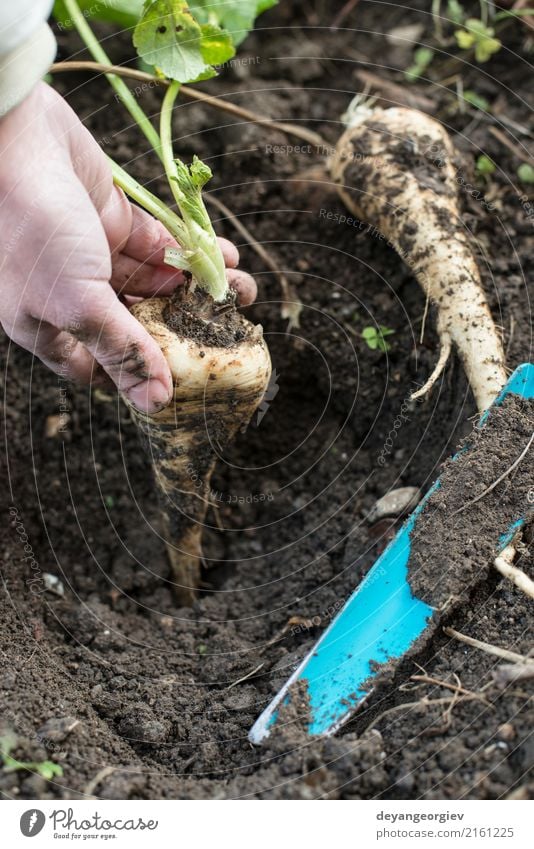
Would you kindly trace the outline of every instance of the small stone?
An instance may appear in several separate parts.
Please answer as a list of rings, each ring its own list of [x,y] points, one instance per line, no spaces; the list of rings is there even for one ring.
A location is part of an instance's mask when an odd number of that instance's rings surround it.
[[[371,524],[387,517],[400,516],[416,507],[420,500],[422,495],[421,490],[417,487],[401,487],[391,491],[376,501],[368,514],[367,519]]]
[[[50,573],[46,572],[43,575],[43,579],[45,590],[54,594],[60,597],[64,597],[64,586],[61,580],[56,576]]]
[[[45,425],[45,438],[57,438],[61,432],[65,432],[67,426],[70,421],[70,416],[65,413],[58,415],[51,415],[46,418]]]
[[[497,734],[502,740],[507,741],[511,741],[516,737],[516,733],[515,729],[511,723],[503,723],[497,730]]]

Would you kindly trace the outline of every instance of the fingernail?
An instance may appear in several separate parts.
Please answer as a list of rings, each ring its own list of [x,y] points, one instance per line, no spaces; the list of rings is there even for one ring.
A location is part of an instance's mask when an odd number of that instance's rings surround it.
[[[159,411],[168,405],[171,398],[171,394],[166,386],[158,380],[148,380],[132,388],[125,393],[129,402],[139,410],[151,415]]]

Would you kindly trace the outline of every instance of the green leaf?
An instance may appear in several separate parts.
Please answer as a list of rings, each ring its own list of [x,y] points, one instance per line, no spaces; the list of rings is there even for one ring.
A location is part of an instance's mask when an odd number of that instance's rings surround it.
[[[134,27],[142,14],[144,0],[77,0],[80,10],[89,18],[114,23],[125,28]],[[71,29],[73,24],[62,0],[56,0],[53,9],[53,14],[56,19],[64,28]]]
[[[211,169],[195,155],[192,163],[189,167],[179,159],[175,159],[176,171],[176,176],[172,178],[177,184],[179,191],[179,201],[184,219],[188,216],[201,227],[205,225],[206,214],[200,191],[212,176]]]
[[[534,184],[534,167],[527,163],[522,163],[517,170],[517,175],[521,182],[528,184]]]
[[[463,97],[465,101],[469,103],[475,107],[484,111],[490,111],[490,104],[488,100],[481,95],[476,92],[472,90],[465,90],[463,93]]]
[[[183,0],[147,0],[142,17],[135,29],[133,41],[141,59],[151,65],[156,66],[167,78],[186,83],[208,78],[217,74],[213,66],[222,64],[233,56],[235,52],[230,35],[212,23],[199,24],[194,18]]]
[[[381,325],[377,328],[371,326],[365,327],[362,331],[361,336],[372,351],[377,349],[384,353],[390,350],[391,346],[386,340],[385,337],[396,333],[393,329]]]
[[[489,60],[493,54],[499,51],[502,45],[501,41],[499,39],[486,37],[476,44],[475,49],[475,57],[478,62],[483,63]]]
[[[480,19],[470,18],[465,23],[466,29],[456,31],[455,34],[458,45],[462,49],[468,49],[474,46],[475,50],[475,57],[476,61],[483,63],[489,60],[491,56],[499,50],[502,45],[499,39],[494,37],[494,29],[485,25]]]
[[[63,777],[63,768],[58,764],[48,760],[34,765],[37,773],[47,780],[51,780],[55,777]]]
[[[189,7],[196,19],[202,23],[215,23],[230,33],[234,44],[238,46],[246,37],[252,28],[257,17],[263,12],[277,4],[278,0],[190,0]]]
[[[55,777],[63,777],[63,768],[52,761],[34,762],[29,762],[19,761],[9,755],[3,755],[3,763],[4,769],[8,772],[12,772],[20,770],[25,770],[31,772],[36,772],[47,780],[51,780]]]
[[[415,50],[413,56],[413,64],[406,69],[405,76],[408,81],[413,81],[421,76],[430,64],[435,55],[431,48],[422,47]]]
[[[465,17],[465,13],[463,8],[461,4],[456,0],[449,0],[447,7],[447,15],[455,24],[460,25],[463,21]]]
[[[494,173],[496,168],[495,164],[487,155],[482,155],[478,157],[475,167],[478,175],[484,176],[489,175]]]
[[[475,35],[465,30],[456,30],[455,35],[458,46],[462,49],[468,49],[474,45],[475,41]]]

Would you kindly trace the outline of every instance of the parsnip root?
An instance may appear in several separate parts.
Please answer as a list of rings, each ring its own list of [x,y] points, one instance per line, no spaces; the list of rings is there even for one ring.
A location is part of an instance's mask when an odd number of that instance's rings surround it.
[[[479,410],[486,410],[505,383],[504,354],[500,336],[492,319],[481,284],[480,277],[459,213],[454,163],[454,149],[448,134],[438,122],[417,110],[395,107],[387,109],[359,107],[348,113],[351,124],[339,141],[330,163],[330,171],[345,205],[359,218],[375,226],[411,268],[424,291],[438,310],[442,352],[447,352],[448,337],[458,350]]]
[[[270,358],[260,326],[255,326],[234,312],[233,339],[229,337],[224,321],[200,316],[196,302],[189,313],[187,303],[176,305],[166,299],[154,298],[136,304],[131,310],[160,346],[168,361],[174,381],[174,400],[164,409],[150,417],[131,407],[133,417],[143,435],[152,463],[156,484],[163,508],[166,542],[179,602],[187,606],[195,599],[200,576],[202,528],[209,502],[211,476],[218,456],[231,441],[239,430],[246,426],[263,397],[271,372]],[[196,297],[212,299],[199,293]]]
[[[520,569],[512,564],[515,557],[515,547],[511,544],[506,547],[494,561],[494,566],[501,575],[511,581],[530,598],[534,599],[534,582]]]

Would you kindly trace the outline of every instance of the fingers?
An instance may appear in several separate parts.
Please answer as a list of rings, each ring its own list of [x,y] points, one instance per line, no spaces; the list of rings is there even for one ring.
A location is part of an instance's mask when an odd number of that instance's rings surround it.
[[[110,197],[100,214],[112,255],[113,266],[111,284],[116,292],[138,297],[167,296],[184,281],[183,274],[164,264],[165,248],[169,246],[177,247],[177,243],[162,224],[145,211],[129,202],[122,190],[115,186]],[[227,239],[217,238],[227,268],[229,285],[236,290],[240,304],[246,306],[252,303],[257,295],[257,287],[253,278],[245,272],[236,270],[239,262],[239,252],[235,245]]]
[[[239,252],[237,248],[233,243],[226,239],[219,236],[217,240],[223,255],[226,267],[231,269],[236,268],[239,263]]]
[[[110,382],[92,356],[77,339],[67,332],[59,330],[46,322],[28,318],[14,328],[6,328],[7,335],[15,342],[38,358],[57,375],[65,380],[84,384],[105,385]]]
[[[247,306],[253,303],[257,296],[257,285],[255,280],[249,273],[236,269],[227,269],[226,276],[230,287],[236,291],[240,306]]]
[[[155,266],[147,263],[143,264],[123,253],[113,258],[112,271],[110,282],[113,288],[117,293],[143,297],[160,296],[169,296],[177,286],[183,284],[184,277],[182,272],[168,266],[161,265]]]
[[[81,299],[83,310],[79,328],[74,331],[76,335],[130,403],[143,412],[154,413],[166,406],[172,396],[172,379],[167,362],[159,347],[149,334],[119,301],[111,288],[101,283],[86,283]]]

